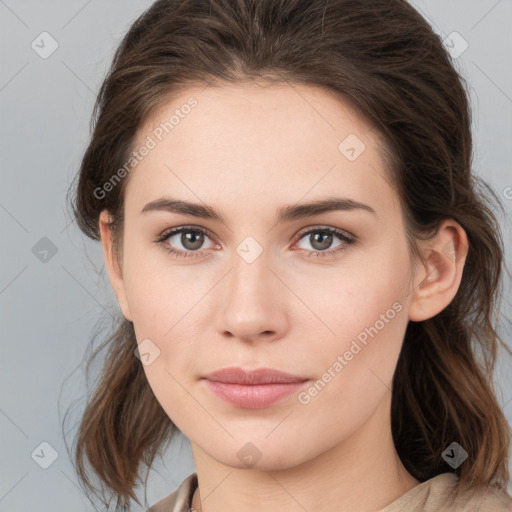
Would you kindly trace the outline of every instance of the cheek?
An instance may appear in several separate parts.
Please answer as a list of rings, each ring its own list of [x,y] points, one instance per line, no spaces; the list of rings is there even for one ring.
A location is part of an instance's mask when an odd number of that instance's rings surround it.
[[[357,269],[353,268],[334,282],[330,281],[322,288],[323,292],[312,292],[310,287],[308,298],[312,300],[311,309],[315,308],[323,322],[322,350],[316,353],[321,382],[320,387],[325,382],[332,393],[325,393],[326,402],[341,395],[345,397],[348,403],[356,404],[359,399],[363,402],[379,397],[391,383],[408,321],[406,297],[406,285],[408,281],[408,263],[405,258],[399,258],[391,250],[386,257],[385,251],[380,251],[378,261],[366,264]]]
[[[186,287],[187,280],[183,276],[183,272],[176,268],[164,270],[160,261],[159,265],[151,264],[149,259],[137,258],[133,255],[125,266],[126,271],[125,286],[137,341],[143,347],[147,347],[149,352],[153,354],[151,363],[142,365],[147,379],[156,398],[168,415],[179,428],[187,428],[186,419],[191,416],[195,416],[198,412],[187,390],[192,388],[197,371],[194,365],[198,349],[197,341],[199,337],[192,332],[189,323],[198,312],[191,307],[198,301],[199,288],[203,286],[196,280],[191,282],[192,286]]]
[[[170,266],[166,260],[166,254],[163,248],[148,247],[148,241],[139,240],[134,237],[133,241],[127,237],[124,265],[124,281],[128,304],[132,315],[135,328],[145,337],[162,338],[186,313],[195,294],[194,289],[198,287],[198,279],[192,280],[185,270],[185,267]]]
[[[314,416],[322,419],[322,428],[326,438],[345,438],[352,434],[371,416],[392,386],[392,380],[399,355],[407,321],[407,314],[399,301],[392,302],[392,294],[385,292],[379,294],[374,290],[372,296],[360,301],[350,303],[336,318],[332,316],[331,321],[338,336],[327,335],[321,340],[322,350],[311,351],[311,364],[316,370],[316,380],[298,398],[304,417]]]
[[[201,299],[211,286],[204,277],[193,275],[192,267],[167,266],[161,255],[148,255],[148,251],[133,251],[125,261],[125,287],[138,345],[150,339],[149,348],[159,355],[151,364],[144,367],[149,382],[159,400],[164,399],[169,394],[178,401],[182,391],[178,383],[186,385],[197,377],[197,369],[194,365],[199,350],[198,343],[201,338],[201,327],[198,320],[202,304]],[[173,374],[178,380],[173,379]]]
[[[301,296],[305,298],[304,302],[315,315],[309,314],[309,324],[316,322],[325,335],[325,341],[331,342],[340,348],[376,323],[379,331],[390,331],[389,326],[398,322],[393,321],[400,311],[406,309],[406,285],[408,281],[408,262],[389,251],[388,255],[381,249],[377,258],[367,258],[349,266],[341,268],[335,273],[331,271],[322,275],[317,275],[313,281],[317,284],[313,287],[311,280],[301,276],[298,282],[302,282]],[[303,317],[297,322],[304,323]],[[381,322],[385,322],[385,330]]]

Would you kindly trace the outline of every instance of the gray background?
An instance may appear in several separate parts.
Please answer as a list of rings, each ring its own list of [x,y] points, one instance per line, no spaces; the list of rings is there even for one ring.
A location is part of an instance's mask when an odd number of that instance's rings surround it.
[[[96,0],[0,0],[0,35],[2,54],[0,71],[1,153],[0,222],[1,234],[0,307],[2,338],[0,365],[0,511],[55,510],[93,510],[79,487],[65,448],[61,430],[62,415],[72,402],[76,406],[67,426],[68,442],[72,441],[86,389],[82,361],[98,317],[107,317],[116,310],[115,299],[104,271],[100,244],[89,241],[79,232],[66,207],[65,196],[88,140],[90,119],[94,99],[120,39],[137,16],[151,4],[148,0],[118,0],[109,2]],[[470,46],[456,59],[456,66],[468,80],[474,113],[475,171],[489,181],[500,196],[509,215],[512,209],[512,67],[512,2],[508,0],[418,0],[414,2],[443,39],[456,30]],[[188,441],[181,436],[166,455],[167,465],[157,464],[150,475],[147,498],[150,504],[171,492],[194,469]],[[497,371],[498,395],[508,420],[512,423],[512,361],[502,358]],[[58,49],[45,60],[30,46],[45,37],[45,50],[51,49],[49,36],[39,36],[45,30],[58,44]],[[508,262],[512,249],[509,225],[502,222]],[[505,283],[504,315],[511,318],[509,279]],[[51,450],[40,443],[49,443],[59,456],[46,470],[39,465],[51,462]],[[501,333],[510,344],[511,330],[503,323]],[[464,48],[454,38],[454,52]]]

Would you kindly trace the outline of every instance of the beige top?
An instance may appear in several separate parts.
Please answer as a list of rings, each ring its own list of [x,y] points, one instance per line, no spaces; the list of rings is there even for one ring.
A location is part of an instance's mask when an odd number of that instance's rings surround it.
[[[458,477],[452,473],[443,473],[420,484],[411,489],[388,506],[377,512],[512,512],[512,499],[506,491],[490,487],[483,491],[469,495],[458,492]],[[173,493],[159,501],[156,505],[147,510],[147,512],[189,512],[193,495],[197,487],[197,474],[193,473],[187,477]]]

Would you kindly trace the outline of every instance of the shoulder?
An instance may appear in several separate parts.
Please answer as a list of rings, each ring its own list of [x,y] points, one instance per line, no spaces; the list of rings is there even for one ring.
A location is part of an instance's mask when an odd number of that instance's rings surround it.
[[[457,512],[473,512],[478,511],[501,512],[512,512],[512,499],[505,489],[492,486],[488,486],[463,493],[457,490],[454,494],[453,502],[453,510]]]
[[[191,503],[192,497],[197,487],[197,473],[193,473],[185,478],[179,486],[174,492],[160,500],[156,504],[149,508],[146,512],[188,512],[191,507]]]
[[[493,486],[483,487],[462,491],[459,486],[459,479],[454,473],[443,473],[436,478],[432,488],[433,494],[437,494],[438,499],[433,500],[437,502],[437,506],[441,506],[443,501],[455,512],[474,512],[478,511],[501,512],[512,512],[512,499],[505,489]]]
[[[459,477],[452,473],[442,473],[416,486],[380,512],[391,512],[407,510],[409,512],[437,512],[441,510],[447,512],[512,512],[512,499],[506,490],[491,486],[463,491],[459,486]]]

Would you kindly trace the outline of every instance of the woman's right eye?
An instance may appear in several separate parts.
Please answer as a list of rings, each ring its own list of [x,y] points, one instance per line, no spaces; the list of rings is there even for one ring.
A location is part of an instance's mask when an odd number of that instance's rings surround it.
[[[179,227],[165,232],[158,238],[157,243],[163,247],[168,252],[178,257],[194,257],[202,255],[202,251],[198,251],[204,243],[205,237],[209,238],[208,232],[201,228]],[[176,248],[176,245],[181,245],[182,248]]]

